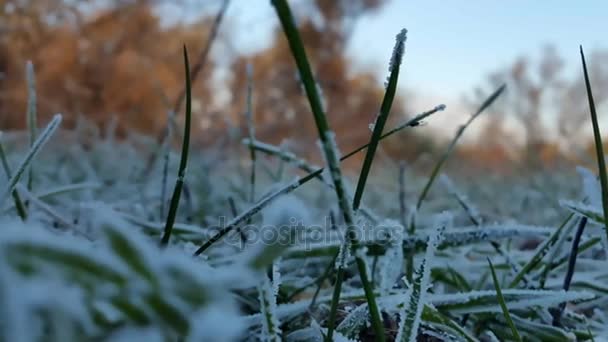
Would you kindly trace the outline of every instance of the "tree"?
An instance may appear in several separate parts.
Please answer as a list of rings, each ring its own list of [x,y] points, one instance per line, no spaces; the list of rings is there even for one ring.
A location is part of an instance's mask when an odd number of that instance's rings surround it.
[[[504,131],[504,120],[510,117],[516,118],[521,125],[524,144],[524,162],[531,167],[540,166],[542,161],[540,157],[551,158],[556,155],[555,142],[551,143],[551,131],[562,140],[572,142],[580,139],[579,132],[588,122],[589,117],[585,89],[579,72],[572,78],[566,77],[563,60],[552,45],[543,49],[540,60],[536,63],[525,57],[521,57],[508,67],[491,74],[487,79],[492,89],[503,83],[507,83],[507,90],[500,100],[490,109],[491,115],[486,116],[487,122],[486,133],[491,132],[483,137],[484,144],[491,144],[498,137],[508,135]],[[597,105],[601,106],[608,97],[608,68],[606,64],[608,53],[602,52],[595,52],[588,61],[593,71],[594,93]],[[481,98],[485,92],[483,87],[477,87],[475,99]]]

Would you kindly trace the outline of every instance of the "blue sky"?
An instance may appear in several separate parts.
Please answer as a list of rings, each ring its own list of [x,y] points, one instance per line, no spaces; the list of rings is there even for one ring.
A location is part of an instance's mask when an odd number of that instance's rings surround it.
[[[451,96],[468,91],[481,82],[488,73],[512,63],[518,56],[525,55],[537,57],[543,45],[553,43],[567,62],[570,71],[578,71],[578,45],[582,43],[587,51],[608,46],[607,26],[608,12],[608,1],[526,1],[520,0],[498,1],[465,0],[459,1],[440,1],[436,0],[418,1],[392,0],[387,6],[377,13],[365,17],[359,23],[349,52],[363,63],[369,65],[381,63],[390,53],[393,42],[389,38],[404,25],[409,31],[406,59],[406,67],[403,82],[409,87],[427,92]]]
[[[589,53],[595,48],[608,48],[608,2],[599,0],[581,1],[527,1],[523,0],[493,1],[470,0],[450,1],[429,0],[423,1],[390,0],[383,8],[361,18],[357,24],[348,52],[359,67],[375,70],[383,78],[394,41],[394,36],[403,26],[409,31],[405,57],[406,67],[402,82],[406,87],[425,93],[453,97],[470,91],[476,85],[483,81],[487,74],[512,62],[520,55],[538,57],[544,44],[554,44],[566,62],[571,72],[578,71],[578,45],[582,44]],[[277,21],[269,0],[232,0],[230,18],[247,33],[239,36],[239,44],[246,49],[261,48]],[[312,0],[291,0],[294,10]]]
[[[595,49],[608,49],[608,1],[592,0],[584,1],[510,0],[506,1],[488,0],[427,0],[423,1],[389,0],[382,9],[362,16],[356,25],[348,51],[356,67],[377,73],[379,83],[387,76],[388,61],[394,44],[394,36],[403,27],[408,29],[408,40],[406,44],[405,67],[400,80],[400,86],[415,93],[413,107],[421,110],[439,103],[446,103],[450,116],[445,116],[440,125],[449,130],[459,124],[468,113],[462,102],[463,95],[472,93],[474,87],[484,83],[488,74],[513,63],[520,55],[538,59],[544,45],[551,44],[555,46],[560,56],[565,59],[567,76],[573,77],[581,75],[578,48],[581,43],[589,55]],[[232,0],[226,19],[231,30],[230,37],[232,44],[243,52],[251,52],[266,47],[273,30],[278,21],[269,0]],[[197,13],[196,7],[210,9],[210,1],[220,5],[220,0],[208,0],[204,1],[188,0],[192,2],[185,16]],[[289,0],[293,10],[297,14],[313,0]]]

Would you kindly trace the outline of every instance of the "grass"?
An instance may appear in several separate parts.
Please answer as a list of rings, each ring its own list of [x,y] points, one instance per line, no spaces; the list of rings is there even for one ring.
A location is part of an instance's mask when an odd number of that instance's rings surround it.
[[[503,314],[508,326],[511,331],[513,340],[519,342],[523,341],[512,319],[505,301],[500,285],[499,281],[496,274],[495,269],[490,259],[488,257],[488,261],[491,272],[492,277],[497,296],[497,300],[500,305]]]
[[[184,184],[189,151],[191,124],[191,118],[192,114],[191,103],[192,100],[191,89],[190,70],[187,49],[185,45],[183,48],[183,53],[185,69],[186,89],[186,98],[185,121],[182,148],[178,174],[171,200],[164,231],[161,241],[161,245],[164,246],[168,245],[175,221],[182,191]]]
[[[580,46],[580,52],[585,81],[585,85],[587,94],[593,130],[596,154],[600,178],[602,205],[604,217],[604,222],[608,222],[608,179],[603,149],[602,139],[600,130],[591,86],[586,64],[586,62],[582,46]],[[608,238],[608,225],[606,225],[605,230]]]
[[[192,120],[190,63],[184,46],[185,90],[185,122],[180,158],[168,158],[165,164],[149,169],[148,154],[157,152],[158,145],[136,145],[138,140],[121,140],[99,137],[89,150],[76,149],[82,132],[65,131],[54,137],[62,118],[58,114],[23,152],[11,140],[13,132],[1,135],[0,157],[7,181],[0,184],[0,202],[0,335],[2,340],[29,341],[113,340],[145,337],[160,340],[245,340],[252,335],[264,340],[386,340],[413,341],[437,338],[466,341],[497,340],[593,341],[608,336],[608,320],[604,315],[608,292],[602,229],[607,222],[603,204],[590,201],[588,192],[581,194],[569,168],[554,173],[524,174],[494,182],[488,173],[468,182],[452,172],[447,162],[468,126],[505,90],[499,87],[460,128],[434,166],[424,173],[404,165],[378,167],[376,155],[383,141],[401,130],[424,129],[420,124],[445,106],[430,109],[389,130],[386,125],[397,86],[402,50],[397,43],[385,94],[369,142],[339,157],[312,71],[286,1],[274,0],[275,5],[303,83],[318,132],[325,163],[321,168],[289,151],[256,139],[253,122],[253,82],[248,81],[247,111],[248,131],[243,136],[243,156],[251,158],[253,169],[238,177],[239,156],[221,164],[204,153],[189,155]],[[582,49],[581,55],[597,149],[600,184],[598,188],[605,200],[605,168],[596,111]],[[170,170],[177,170],[177,178],[166,218],[157,219],[165,196],[160,191]],[[365,150],[361,170],[353,177],[346,177],[339,163]],[[538,186],[546,197],[522,208],[529,191],[526,179],[541,175]],[[260,226],[285,224],[277,233],[262,240]],[[28,188],[29,169],[36,159],[35,192]],[[408,204],[416,208],[414,226],[405,218]],[[376,178],[390,182],[388,188],[372,181]],[[445,187],[432,187],[436,179],[442,179]],[[280,180],[298,172],[302,176],[286,181]],[[180,201],[190,209],[179,210]],[[184,188],[187,167],[188,187]],[[353,196],[348,190],[353,181]]]

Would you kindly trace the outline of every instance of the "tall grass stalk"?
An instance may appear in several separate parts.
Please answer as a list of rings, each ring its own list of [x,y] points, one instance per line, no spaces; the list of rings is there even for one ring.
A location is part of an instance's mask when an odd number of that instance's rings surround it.
[[[28,91],[27,110],[27,123],[29,134],[30,149],[32,147],[36,139],[37,131],[37,105],[36,86],[34,66],[32,62],[28,61],[26,64],[26,78]],[[29,167],[28,173],[27,186],[28,191],[32,191],[33,185],[34,171],[32,162]]]
[[[178,171],[178,175],[171,200],[163,235],[161,239],[161,246],[166,246],[169,242],[175,220],[184,182],[188,158],[190,138],[191,122],[191,87],[190,68],[188,58],[188,54],[186,46],[184,45],[183,50],[183,54],[185,70],[186,86],[186,105],[185,116],[184,133],[182,147],[181,157]]]
[[[10,178],[6,187],[0,194],[0,207],[3,205],[7,198],[14,190],[16,185],[23,174],[27,169],[34,158],[40,150],[48,141],[59,126],[62,120],[62,114],[56,114],[51,121],[37,139],[11,178]]]
[[[352,242],[353,249],[357,248],[355,225],[352,208],[348,202],[339,164],[337,147],[325,115],[319,91],[306,55],[304,47],[298,32],[289,6],[285,0],[273,0],[272,2],[278,15],[293,56],[298,68],[316,124],[325,160],[330,172],[337,197],[347,228],[346,239]],[[355,256],[357,266],[368,304],[371,318],[372,326],[378,341],[384,341],[384,329],[373,291],[367,275],[367,268],[364,261],[361,257]],[[331,340],[331,335],[329,331],[327,340]]]
[[[390,113],[396,92],[401,63],[405,49],[405,43],[407,36],[407,30],[403,29],[396,37],[396,42],[391,59],[389,67],[390,73],[386,90],[379,113],[373,124],[373,131],[359,177],[353,200],[353,209],[355,212],[359,209],[364,191],[371,168],[384,127]],[[344,264],[342,261],[338,266],[336,281],[334,288],[334,294],[330,309],[330,315],[328,321],[328,327],[327,340],[331,341],[339,302],[344,270]],[[372,283],[366,291],[373,292],[373,279]],[[356,256],[358,266],[364,260]],[[358,241],[352,241],[353,247],[358,248]],[[375,309],[370,307],[370,312],[373,320],[373,310]],[[375,268],[371,268],[373,273]],[[350,240],[354,240],[353,236]],[[364,289],[366,285],[364,281]],[[363,263],[364,269],[366,268]]]
[[[604,213],[604,222],[608,222],[608,179],[603,149],[602,139],[598,121],[596,109],[586,63],[583,48],[584,47],[580,46],[580,52],[585,81],[586,90],[588,97],[589,106],[592,122],[597,160],[598,164],[601,188],[603,213]],[[608,224],[604,225],[607,237],[608,237]]]

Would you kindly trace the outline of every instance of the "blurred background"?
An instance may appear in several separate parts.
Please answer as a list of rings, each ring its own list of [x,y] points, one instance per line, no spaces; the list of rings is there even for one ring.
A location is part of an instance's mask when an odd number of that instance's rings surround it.
[[[326,102],[327,112],[343,153],[370,140],[369,126],[379,109],[395,36],[403,26],[409,30],[398,96],[388,128],[438,104],[447,104],[447,110],[428,119],[428,124],[384,141],[381,151],[386,160],[403,160],[412,165],[423,165],[441,153],[452,135],[485,98],[503,82],[509,86],[500,100],[472,126],[458,150],[458,163],[482,170],[511,172],[527,168],[545,168],[593,161],[591,127],[578,50],[580,44],[584,44],[599,114],[606,112],[608,95],[608,41],[605,36],[605,15],[608,4],[602,1],[569,2],[563,1],[431,1],[419,2],[400,0],[291,0],[291,4]],[[188,46],[194,77],[194,97],[195,143],[205,147],[230,148],[247,135],[246,110],[247,64],[253,67],[253,103],[257,139],[275,144],[282,143],[300,155],[319,161],[315,126],[290,53],[269,0],[0,0],[0,130],[24,129],[27,98],[26,61],[32,61],[35,66],[39,121],[45,122],[56,112],[64,113],[67,128],[84,119],[102,128],[116,123],[119,135],[126,138],[132,131],[161,137],[172,112],[178,128],[183,120],[183,82],[182,43]]]

